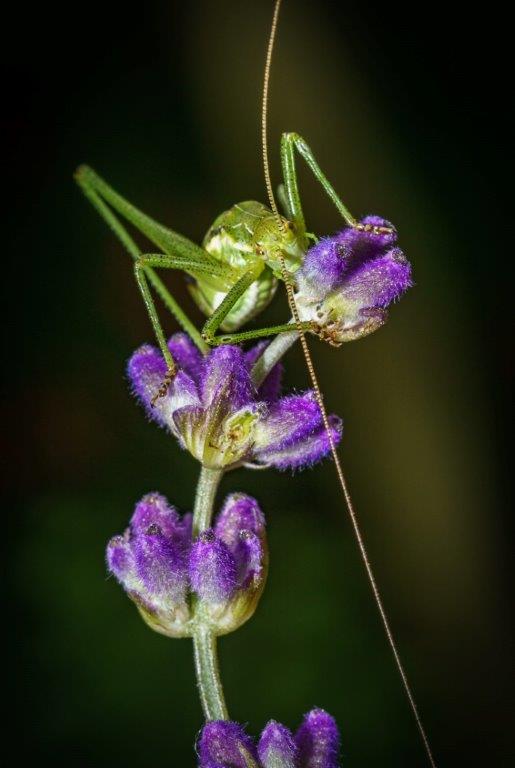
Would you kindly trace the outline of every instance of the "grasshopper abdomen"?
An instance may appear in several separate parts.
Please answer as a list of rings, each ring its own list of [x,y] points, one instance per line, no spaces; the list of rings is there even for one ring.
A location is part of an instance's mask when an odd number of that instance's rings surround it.
[[[284,219],[284,226],[280,225],[276,217],[268,207],[256,201],[245,201],[234,205],[218,217],[208,231],[203,242],[204,249],[219,262],[227,267],[227,277],[202,274],[193,275],[194,279],[189,285],[189,290],[200,309],[209,317],[221,303],[236,280],[251,269],[256,271],[256,279],[235,304],[220,327],[222,331],[231,332],[236,330],[260,313],[270,302],[276,290],[279,267],[277,252],[282,252],[292,272],[299,267],[304,254],[292,225]]]

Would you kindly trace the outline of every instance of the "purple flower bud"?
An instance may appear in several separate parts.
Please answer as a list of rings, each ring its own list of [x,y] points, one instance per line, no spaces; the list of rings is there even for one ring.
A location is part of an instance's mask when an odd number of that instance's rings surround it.
[[[238,574],[242,588],[246,589],[253,585],[256,587],[260,586],[263,580],[263,571],[266,565],[266,552],[263,539],[250,531],[242,530],[239,535],[239,540],[237,552]]]
[[[270,408],[268,418],[259,424],[256,430],[254,450],[257,461],[264,465],[272,465],[280,469],[299,469],[312,465],[328,454],[331,448],[320,409],[313,392],[309,391],[299,395],[292,395],[281,399]],[[329,418],[332,438],[335,445],[339,443],[342,433],[342,421],[336,416],[332,414]]]
[[[181,537],[187,537],[191,524],[191,516],[187,516],[181,517],[175,508],[171,507],[168,503],[165,497],[158,493],[154,492],[145,495],[136,506],[135,510],[130,522],[131,528],[134,532],[142,533],[147,532],[148,528],[153,525],[158,526],[161,530],[164,536],[170,538]]]
[[[306,715],[294,738],[291,733],[285,726],[273,720],[268,723],[262,733],[256,750],[252,741],[239,724],[225,721],[213,721],[206,724],[202,730],[198,744],[199,768],[338,768],[339,734],[334,719],[323,710],[315,709]]]
[[[295,736],[295,740],[299,751],[299,763],[302,768],[338,768],[338,757],[340,741],[338,729],[335,720],[328,713],[321,709],[314,709],[305,716]]]
[[[297,301],[301,318],[316,322],[327,337],[336,344],[365,336],[380,327],[387,319],[386,310],[389,304],[399,298],[411,285],[411,266],[400,249],[395,247],[397,232],[391,223],[376,216],[367,216],[355,227],[348,227],[335,235],[322,239],[307,252],[303,265],[296,274],[298,285]]]
[[[317,294],[317,298],[321,298],[328,293],[341,287],[345,281],[354,271],[383,254],[397,242],[397,232],[391,223],[377,216],[367,216],[358,225],[363,228],[348,227],[332,236],[323,238],[308,250],[301,268],[297,274],[298,282],[307,282],[310,291]]]
[[[253,742],[238,723],[227,721],[213,721],[207,723],[202,730],[197,746],[199,757],[199,768],[257,768],[257,755]]]
[[[192,587],[202,601],[204,614],[208,616],[218,634],[225,634],[240,626],[252,616],[259,601],[266,580],[268,564],[264,517],[255,499],[240,493],[234,493],[227,498],[220,513],[216,518],[213,530],[202,533],[194,544],[190,558],[190,578]]]
[[[236,411],[252,401],[254,393],[244,356],[239,348],[229,345],[215,348],[209,356],[208,364],[202,368],[200,380],[200,389],[202,401],[208,406],[215,404],[220,409],[229,413]]]
[[[258,743],[258,753],[259,759],[263,768],[297,768],[298,764],[297,759],[297,747],[290,731],[283,725],[275,721],[271,720],[264,729]]]
[[[257,583],[262,579],[265,557],[265,521],[264,516],[256,500],[249,496],[238,492],[227,497],[224,505],[216,520],[215,532],[228,546],[235,558],[239,581],[244,587],[248,587],[252,582]]]
[[[204,466],[212,468],[230,468],[241,464],[299,468],[310,465],[326,456],[330,449],[321,418],[320,410],[311,393],[288,398],[279,398],[280,370],[275,368],[256,393],[249,371],[257,356],[255,348],[245,353],[236,346],[220,346],[200,361],[191,341],[181,333],[170,339],[170,349],[180,349],[181,359],[186,360],[186,367],[177,374],[164,397],[159,398],[152,407],[152,400],[167,371],[161,354],[157,349],[145,345],[136,351],[129,362],[128,371],[134,393],[143,403],[150,417],[169,429],[178,439],[181,445],[192,453]],[[333,417],[333,439],[338,442],[341,432],[339,420]],[[278,426],[282,418],[287,420],[289,435]],[[259,354],[263,345],[257,345]]]
[[[215,532],[234,552],[239,539],[239,535],[242,530],[247,530],[259,536],[264,532],[265,524],[265,518],[256,500],[248,495],[241,493],[232,493],[227,497],[221,510],[216,519]]]
[[[200,599],[208,603],[217,605],[229,601],[233,595],[236,588],[236,565],[234,557],[225,543],[215,535],[212,529],[201,533],[192,548],[190,556],[189,571],[192,589],[196,592]]]
[[[130,591],[131,587],[127,586],[132,576],[134,578],[133,584],[135,585],[139,583],[135,573],[134,557],[129,542],[129,538],[130,534],[128,529],[123,536],[119,535],[113,537],[108,543],[106,555],[108,570]]]
[[[151,627],[168,636],[179,637],[191,635],[199,613],[202,621],[207,621],[215,634],[225,634],[237,628],[253,615],[265,583],[267,572],[267,554],[264,517],[256,501],[251,497],[237,493],[231,495],[225,502],[214,529],[202,532],[196,541],[192,541],[192,522],[190,514],[182,516],[158,493],[148,494],[137,504],[128,529],[123,536],[115,536],[107,546],[107,568],[119,581]],[[197,600],[188,600],[193,591]]]
[[[181,520],[176,510],[169,506],[165,498],[156,493],[147,495],[137,504],[129,527],[123,536],[115,536],[109,543],[107,549],[107,567],[122,585],[139,609],[144,619],[156,630],[170,636],[184,636],[188,634],[189,610],[186,601],[189,583],[188,574],[188,557],[191,544],[191,523],[188,518]]]
[[[186,566],[187,562],[186,551],[186,544],[182,545],[178,542],[166,536],[156,524],[152,524],[145,533],[139,533],[132,538],[131,547],[134,558],[135,570],[147,593],[156,605],[180,605],[184,603],[188,584]]]

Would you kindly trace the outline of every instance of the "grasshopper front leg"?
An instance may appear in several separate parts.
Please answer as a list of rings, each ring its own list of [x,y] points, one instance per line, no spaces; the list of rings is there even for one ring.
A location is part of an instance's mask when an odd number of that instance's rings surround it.
[[[202,339],[211,346],[237,343],[293,331],[308,331],[313,330],[314,324],[310,322],[288,323],[242,332],[233,333],[216,336],[216,332],[238,300],[257,278],[263,268],[261,264],[243,274],[243,275],[232,287],[216,310],[206,322],[202,330]]]
[[[194,257],[184,257],[180,255],[154,254],[142,254],[136,260],[134,266],[135,277],[151,322],[159,347],[167,364],[167,373],[158,391],[153,399],[152,404],[160,397],[165,395],[170,384],[176,374],[176,366],[167,344],[166,339],[149,286],[148,272],[154,268],[176,269],[187,273],[215,275],[222,277],[227,277],[228,268],[210,258],[207,254],[200,260]],[[196,328],[194,332],[198,335]]]
[[[355,227],[359,224],[340,199],[336,192],[320,168],[310,148],[301,136],[295,133],[283,133],[281,140],[281,160],[285,191],[284,195],[287,209],[296,225],[302,233],[306,231],[304,216],[300,199],[295,162],[295,151],[297,151],[305,161],[349,227]]]

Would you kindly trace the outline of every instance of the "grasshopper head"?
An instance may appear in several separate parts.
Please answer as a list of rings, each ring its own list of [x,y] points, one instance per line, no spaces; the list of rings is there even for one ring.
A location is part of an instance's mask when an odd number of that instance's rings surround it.
[[[253,239],[254,250],[257,256],[263,259],[273,272],[276,277],[282,278],[282,268],[281,255],[284,260],[284,264],[288,273],[296,272],[303,260],[305,251],[305,238],[296,229],[295,225],[284,217],[278,217],[271,212],[260,220],[255,229]]]

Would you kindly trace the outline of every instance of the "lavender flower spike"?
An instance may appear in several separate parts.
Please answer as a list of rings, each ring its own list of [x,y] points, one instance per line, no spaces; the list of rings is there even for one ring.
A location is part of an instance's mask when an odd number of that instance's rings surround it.
[[[315,321],[320,327],[320,335],[336,345],[368,335],[387,321],[387,307],[401,296],[411,285],[411,267],[404,254],[396,245],[397,232],[391,223],[377,216],[366,216],[357,227],[349,227],[330,237],[323,238],[307,252],[303,264],[296,274],[298,289],[296,298],[301,319]]]
[[[193,635],[196,622],[200,621],[216,634],[225,634],[237,628],[252,616],[262,593],[266,579],[268,563],[264,516],[255,500],[243,494],[232,494],[226,500],[212,530],[202,532],[196,541],[192,540],[191,514],[182,517],[161,495],[155,493],[146,495],[137,505],[129,527],[122,536],[115,536],[107,546],[107,565],[135,603],[145,621],[155,630],[170,637],[184,637]]]
[[[339,735],[335,721],[329,714],[319,709],[315,709],[306,715],[295,737],[284,725],[272,720],[264,728],[256,748],[244,729],[238,723],[225,721],[213,721],[206,724],[201,733],[198,744],[199,768],[338,768]]]
[[[316,463],[329,453],[330,446],[319,408],[311,391],[288,397],[279,398],[280,370],[274,369],[257,392],[251,381],[250,371],[256,355],[256,347],[245,353],[236,346],[223,346],[215,349],[203,359],[185,333],[173,335],[169,342],[170,349],[181,368],[165,396],[158,399],[153,408],[152,400],[166,373],[166,364],[160,352],[147,344],[134,353],[128,364],[128,372],[134,393],[145,407],[150,418],[166,428],[178,439],[181,446],[191,452],[205,467],[219,469],[241,465],[299,469]],[[335,416],[330,416],[333,440],[336,444],[341,436],[341,421]]]

